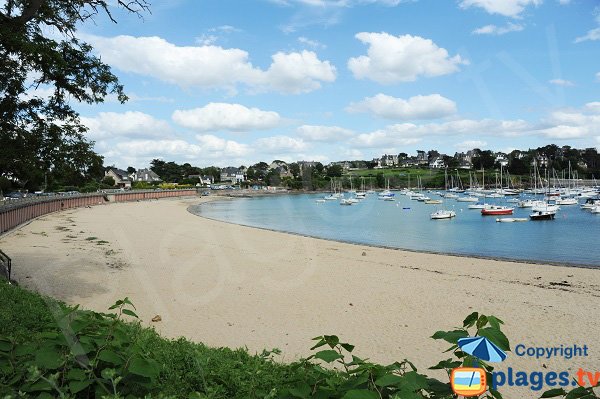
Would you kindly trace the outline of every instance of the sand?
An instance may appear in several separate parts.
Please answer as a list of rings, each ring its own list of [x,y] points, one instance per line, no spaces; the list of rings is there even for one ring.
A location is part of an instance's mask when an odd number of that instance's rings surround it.
[[[531,264],[411,252],[335,242],[240,226],[206,219],[189,213],[186,207],[208,199],[190,198],[115,204],[72,210],[44,216],[0,238],[0,247],[13,258],[13,276],[20,284],[73,304],[104,312],[116,299],[128,296],[135,304],[144,324],[152,325],[166,337],[182,336],[213,346],[246,347],[253,352],[274,348],[283,350],[279,360],[290,361],[310,354],[311,338],[323,334],[335,334],[356,346],[356,354],[382,363],[410,358],[422,371],[449,356],[441,353],[449,345],[429,338],[435,331],[461,326],[465,316],[474,311],[495,315],[507,322],[504,329],[513,347],[520,343],[530,346],[588,345],[590,356],[566,360],[562,358],[534,359],[512,355],[498,368],[531,371],[576,371],[579,367],[600,371],[600,270]],[[537,397],[530,390],[520,387],[519,397]],[[162,322],[153,323],[149,320],[158,313]]]

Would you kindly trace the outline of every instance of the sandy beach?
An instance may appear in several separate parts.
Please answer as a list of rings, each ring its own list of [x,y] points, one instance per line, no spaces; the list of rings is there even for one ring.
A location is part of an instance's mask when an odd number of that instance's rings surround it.
[[[117,299],[127,296],[134,302],[143,321],[170,338],[182,336],[214,346],[248,347],[251,352],[274,348],[282,349],[281,361],[289,361],[308,355],[312,337],[323,334],[335,334],[356,346],[356,354],[382,363],[410,358],[422,371],[448,356],[441,353],[449,345],[428,338],[436,331],[461,326],[463,318],[474,310],[495,315],[506,322],[504,329],[513,347],[520,343],[530,346],[588,345],[590,356],[567,360],[563,358],[539,359],[510,355],[509,360],[500,366],[531,371],[600,370],[600,306],[600,270],[543,265],[410,252],[341,243],[251,228],[210,220],[190,214],[186,208],[207,198],[189,198],[116,204],[71,210],[44,216],[0,238],[0,247],[13,258],[13,276],[21,285],[85,308],[103,311]],[[162,322],[153,323],[149,320],[158,313]]]

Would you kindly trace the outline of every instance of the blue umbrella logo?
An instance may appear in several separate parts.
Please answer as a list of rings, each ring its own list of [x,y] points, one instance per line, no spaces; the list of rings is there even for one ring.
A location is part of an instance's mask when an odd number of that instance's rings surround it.
[[[485,337],[478,336],[476,337],[472,337],[462,338],[458,340],[458,345],[462,351],[484,361],[493,362],[501,362],[505,360],[508,355],[496,345]]]

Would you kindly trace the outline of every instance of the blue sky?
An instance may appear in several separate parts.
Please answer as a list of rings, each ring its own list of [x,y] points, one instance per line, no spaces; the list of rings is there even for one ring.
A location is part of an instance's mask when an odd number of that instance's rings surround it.
[[[275,159],[332,161],[346,159],[370,159],[384,154],[434,149],[450,154],[476,147],[505,151],[554,143],[579,147],[600,146],[600,2],[593,0],[160,0],[155,0],[144,20],[115,10],[118,25],[97,17],[96,24],[81,25],[80,33],[121,79],[131,100],[122,106],[111,98],[101,105],[75,105],[90,128],[88,135],[109,165],[145,167],[153,157],[205,166],[245,165]]]

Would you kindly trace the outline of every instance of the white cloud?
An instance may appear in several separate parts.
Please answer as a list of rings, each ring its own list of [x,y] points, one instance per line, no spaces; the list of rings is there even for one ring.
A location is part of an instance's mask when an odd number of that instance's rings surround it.
[[[459,152],[464,152],[477,148],[482,149],[486,147],[487,146],[487,142],[486,141],[478,140],[468,140],[457,144],[455,146]]]
[[[318,41],[309,39],[305,37],[298,37],[298,42],[304,45],[315,48],[326,48],[326,46]]]
[[[563,87],[571,87],[575,86],[575,83],[571,81],[562,79],[553,79],[548,82],[551,83],[551,84]]]
[[[482,34],[495,35],[497,36],[512,32],[522,31],[525,27],[523,25],[510,22],[506,26],[487,25],[476,29],[471,33],[475,34],[482,35]]]
[[[561,5],[566,5],[570,4],[571,0],[558,0],[558,3]]]
[[[357,79],[367,78],[385,84],[413,81],[421,76],[430,77],[439,76],[457,72],[460,65],[468,63],[458,55],[450,57],[446,49],[438,47],[433,41],[418,36],[406,35],[394,36],[384,32],[376,33],[360,32],[355,37],[360,41],[369,45],[367,55],[348,59],[348,67]]]
[[[478,7],[483,9],[490,14],[497,14],[509,17],[518,18],[522,12],[529,5],[538,6],[542,4],[544,0],[460,0],[459,6],[464,9],[472,7]]]
[[[196,87],[211,89],[219,88],[234,91],[238,85],[244,85],[256,91],[267,91],[272,90],[294,94],[307,92],[320,88],[322,82],[333,82],[336,77],[336,68],[327,61],[321,61],[314,52],[308,51],[286,53],[278,52],[272,56],[272,62],[267,71],[254,67],[249,60],[249,55],[246,51],[234,48],[228,49],[213,45],[189,46],[178,46],[158,37],[133,37],[124,35],[110,38],[88,36],[84,37],[92,43],[102,57],[103,61],[123,71],[149,76],[187,88]]]
[[[271,88],[280,92],[296,94],[313,91],[321,87],[321,82],[333,82],[336,78],[336,68],[327,61],[320,61],[314,52],[303,50],[304,51],[288,53],[278,52],[272,56],[273,62],[267,71],[263,75],[263,79],[262,86]]]
[[[574,42],[578,43],[586,41],[595,41],[600,40],[600,27],[588,31],[586,35],[579,37],[576,38]]]
[[[353,136],[354,132],[350,130],[336,126],[303,125],[297,128],[297,132],[300,137],[308,141],[327,142],[331,142],[342,141]]]
[[[172,119],[181,126],[199,131],[212,131],[225,130],[242,132],[243,131],[260,130],[269,129],[279,125],[281,119],[278,113],[270,111],[264,111],[257,108],[248,108],[240,104],[218,103],[210,103],[203,107],[187,110],[177,110],[173,112]]]
[[[201,149],[213,158],[219,158],[230,157],[237,158],[246,156],[252,152],[251,147],[246,144],[239,143],[232,140],[228,140],[212,135],[196,135],[196,140],[200,143],[199,145]]]
[[[154,118],[153,116],[137,111],[128,111],[123,113],[107,112],[102,112],[94,117],[81,117],[82,123],[90,129],[85,135],[92,140],[104,140],[116,137],[138,138],[161,137],[168,136],[173,132],[168,122]]]
[[[291,153],[295,153],[306,150],[308,146],[302,139],[298,139],[286,136],[272,136],[274,137],[269,137],[258,139],[254,144],[256,148],[260,148],[262,152],[263,151],[270,154]]]
[[[117,153],[126,155],[132,157],[158,157],[171,156],[194,157],[200,156],[202,153],[202,149],[197,145],[191,144],[183,140],[177,139],[172,140],[134,140],[117,143],[115,146]]]
[[[355,148],[396,148],[400,146],[413,144],[434,136],[463,136],[470,137],[493,136],[503,136],[507,137],[531,134],[532,125],[522,120],[501,120],[485,119],[479,120],[460,119],[442,123],[415,124],[411,123],[394,124],[373,132],[358,135],[351,143]]]
[[[549,138],[560,139],[574,139],[600,135],[600,102],[591,102],[586,104],[580,109],[571,109],[557,110],[551,113],[546,119],[542,120],[538,133]]]
[[[434,119],[443,117],[455,114],[457,110],[455,102],[438,94],[424,95],[420,95],[411,97],[407,100],[393,97],[380,93],[373,97],[368,97],[360,102],[351,104],[345,109],[349,112],[370,112],[378,117],[397,120]]]

